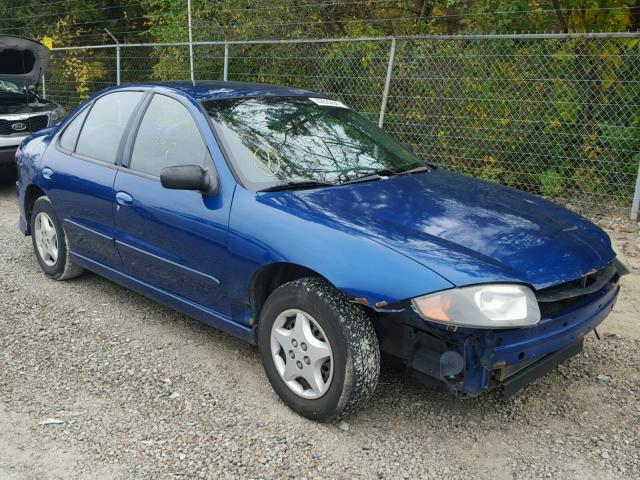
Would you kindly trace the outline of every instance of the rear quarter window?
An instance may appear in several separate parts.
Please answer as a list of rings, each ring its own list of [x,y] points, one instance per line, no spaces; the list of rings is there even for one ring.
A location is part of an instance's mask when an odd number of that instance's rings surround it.
[[[75,150],[76,143],[81,127],[89,109],[90,108],[85,108],[85,109],[73,118],[73,119],[64,130],[60,138],[60,146],[65,149],[72,152]]]

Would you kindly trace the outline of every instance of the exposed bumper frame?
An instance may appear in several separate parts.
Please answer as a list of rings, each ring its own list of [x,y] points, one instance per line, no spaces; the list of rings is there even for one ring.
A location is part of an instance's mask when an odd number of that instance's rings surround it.
[[[460,329],[454,330],[434,324],[427,324],[412,311],[378,315],[374,323],[380,338],[382,351],[401,359],[408,369],[418,373],[425,383],[433,384],[433,380],[439,381],[455,392],[467,396],[473,396],[494,388],[503,388],[506,395],[511,395],[534,379],[544,374],[581,350],[584,337],[596,328],[610,313],[616,301],[619,291],[619,285],[612,281],[596,293],[588,296],[561,312],[542,319],[540,323],[531,327],[502,330]]]

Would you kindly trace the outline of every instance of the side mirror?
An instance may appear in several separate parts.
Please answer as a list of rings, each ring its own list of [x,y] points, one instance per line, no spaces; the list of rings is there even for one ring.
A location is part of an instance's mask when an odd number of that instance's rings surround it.
[[[218,189],[218,183],[217,178],[211,179],[208,172],[198,165],[184,165],[180,166],[165,167],[161,172],[160,179],[162,187],[169,189],[186,190],[192,190],[210,193],[216,193]]]
[[[400,144],[408,151],[412,153],[416,153],[414,151],[413,145],[411,143],[405,142]]]

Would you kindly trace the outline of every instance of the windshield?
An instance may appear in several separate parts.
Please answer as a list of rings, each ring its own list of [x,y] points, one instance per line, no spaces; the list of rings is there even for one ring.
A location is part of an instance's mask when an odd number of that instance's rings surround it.
[[[246,186],[256,190],[283,183],[305,181],[339,183],[353,180],[378,171],[383,172],[407,171],[424,165],[392,137],[357,113],[334,101],[301,97],[261,97],[257,98],[240,98],[204,101],[203,105],[212,120],[218,135],[231,158],[233,168]]]
[[[3,80],[0,80],[0,92],[21,93],[23,93],[22,92],[19,87],[15,84],[11,82]]]

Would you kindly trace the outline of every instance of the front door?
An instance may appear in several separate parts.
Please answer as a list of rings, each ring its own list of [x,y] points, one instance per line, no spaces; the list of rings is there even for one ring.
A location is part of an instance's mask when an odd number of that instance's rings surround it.
[[[194,191],[170,190],[162,187],[159,177],[163,167],[198,164],[215,176],[214,165],[197,125],[187,107],[172,97],[156,93],[152,98],[142,118],[133,144],[128,168],[119,169],[115,182],[116,205],[115,218],[118,231],[117,246],[124,264],[124,272],[139,280],[222,314],[229,313],[224,301],[224,280],[223,275],[226,258],[229,207],[232,192],[221,192],[213,196]]]

